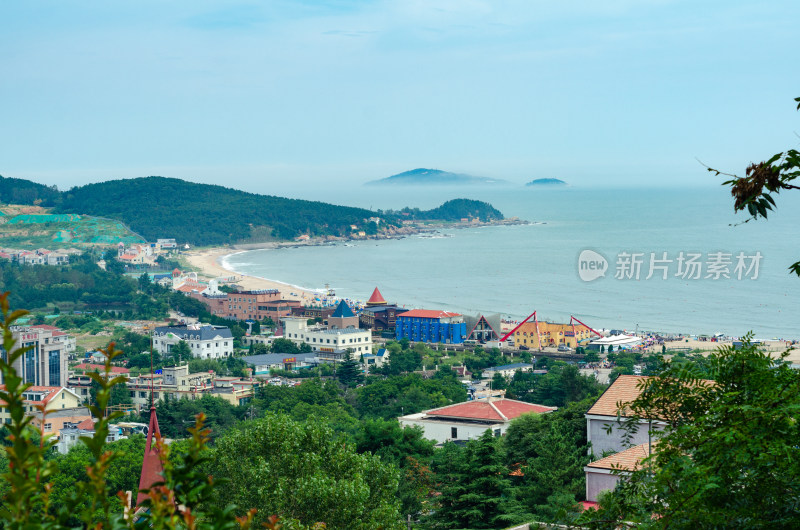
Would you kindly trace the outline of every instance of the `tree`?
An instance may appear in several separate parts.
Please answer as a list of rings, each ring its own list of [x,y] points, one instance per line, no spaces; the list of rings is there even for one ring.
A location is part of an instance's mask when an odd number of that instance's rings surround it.
[[[271,353],[278,353],[295,354],[299,352],[298,346],[292,341],[288,339],[282,338],[276,338],[272,343],[270,349]]]
[[[595,363],[600,361],[600,358],[597,352],[593,350],[589,350],[585,355],[584,360],[588,363]]]
[[[666,424],[666,429],[655,445],[653,455],[618,488],[601,499],[601,511],[583,516],[582,522],[594,527],[610,527],[623,521],[639,522],[641,528],[702,528],[723,527],[762,528],[791,528],[800,526],[800,514],[796,506],[800,493],[800,461],[797,457],[797,442],[800,431],[797,419],[800,408],[800,373],[781,359],[774,359],[747,340],[740,349],[727,345],[709,355],[705,364],[689,362],[666,362],[658,377],[643,380],[643,392],[630,406],[628,425],[651,418],[657,418]]]
[[[151,279],[146,272],[139,276],[138,283],[138,287],[140,291],[145,292],[149,292],[152,285]]]
[[[793,149],[775,154],[766,161],[751,164],[745,171],[745,177],[739,177],[733,174],[723,174],[732,178],[722,184],[731,187],[731,193],[734,198],[734,212],[746,210],[750,216],[744,223],[761,218],[767,219],[769,213],[776,205],[773,195],[777,195],[782,190],[799,190],[800,186],[791,183],[800,176],[800,151]],[[800,277],[800,260],[790,266],[789,270]],[[724,173],[712,168],[707,168],[709,172],[713,172],[718,176]],[[796,110],[800,110],[800,97],[794,99],[798,104]]]
[[[337,378],[342,385],[346,386],[353,387],[361,381],[363,377],[359,363],[352,359],[351,355],[348,352],[346,361],[341,363],[337,371]]]
[[[377,456],[356,453],[354,447],[337,439],[332,430],[317,422],[298,423],[283,415],[269,413],[264,417],[247,423],[218,440],[208,470],[215,479],[227,479],[227,488],[217,490],[216,504],[221,505],[252,506],[258,509],[254,519],[259,524],[268,514],[280,513],[285,520],[296,520],[305,525],[323,521],[328,529],[401,529],[399,503],[396,497],[398,486],[398,474],[394,466],[382,463]]]

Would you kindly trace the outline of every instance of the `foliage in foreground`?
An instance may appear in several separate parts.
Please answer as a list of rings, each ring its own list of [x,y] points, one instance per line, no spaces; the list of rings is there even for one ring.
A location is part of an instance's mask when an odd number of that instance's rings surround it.
[[[630,405],[634,415],[628,422],[632,426],[641,418],[659,418],[667,424],[667,431],[658,441],[653,455],[614,491],[601,498],[601,510],[585,513],[577,522],[589,528],[617,528],[634,521],[641,528],[800,528],[800,425],[800,374],[781,359],[774,359],[747,341],[741,348],[723,347],[711,354],[704,366],[683,362],[668,362],[659,377],[645,380],[644,393]]]

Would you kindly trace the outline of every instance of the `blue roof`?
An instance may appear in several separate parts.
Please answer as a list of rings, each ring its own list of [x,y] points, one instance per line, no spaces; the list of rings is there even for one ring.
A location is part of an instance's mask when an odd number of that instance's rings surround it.
[[[386,353],[386,349],[384,348],[380,348],[377,353],[377,356],[381,357],[385,355]]]
[[[337,307],[331,315],[331,317],[337,318],[341,318],[354,317],[356,316],[351,309],[347,303],[342,299]]]

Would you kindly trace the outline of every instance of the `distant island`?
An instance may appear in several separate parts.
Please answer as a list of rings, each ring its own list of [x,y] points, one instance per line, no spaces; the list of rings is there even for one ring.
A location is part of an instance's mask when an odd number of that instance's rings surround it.
[[[383,211],[256,194],[216,185],[194,183],[174,178],[154,177],[113,180],[74,187],[66,191],[22,179],[0,177],[0,203],[25,205],[29,208],[0,208],[0,239],[7,243],[46,245],[48,240],[60,242],[60,246],[82,242],[97,244],[139,240],[154,241],[158,238],[175,238],[179,244],[208,245],[252,244],[270,242],[398,237],[416,230],[415,225],[421,221],[495,223],[504,221],[503,214],[484,201],[454,199],[430,210],[407,208],[400,211]]]
[[[381,179],[367,182],[366,185],[477,185],[508,184],[508,182],[503,180],[450,172],[436,169],[418,168]]]
[[[530,181],[524,185],[529,186],[555,187],[565,186],[568,184],[564,181],[559,179],[553,178],[541,178]]]

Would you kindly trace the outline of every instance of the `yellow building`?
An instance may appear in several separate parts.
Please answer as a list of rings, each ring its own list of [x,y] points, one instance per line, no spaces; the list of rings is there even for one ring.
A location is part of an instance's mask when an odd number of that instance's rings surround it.
[[[58,410],[75,409],[80,407],[82,400],[75,392],[63,387],[30,386],[23,394],[25,410],[26,415],[35,417],[43,405],[46,412],[53,412]],[[0,423],[5,424],[11,422],[10,414],[3,401],[0,401]],[[0,388],[5,389],[5,385],[0,385]],[[49,429],[45,429],[46,432],[53,432]]]
[[[531,349],[539,349],[545,347],[556,347],[560,345],[565,345],[571,348],[575,348],[583,342],[591,339],[591,332],[588,327],[578,324],[573,325],[544,322],[525,322],[514,333],[514,341],[516,347],[524,346]]]

